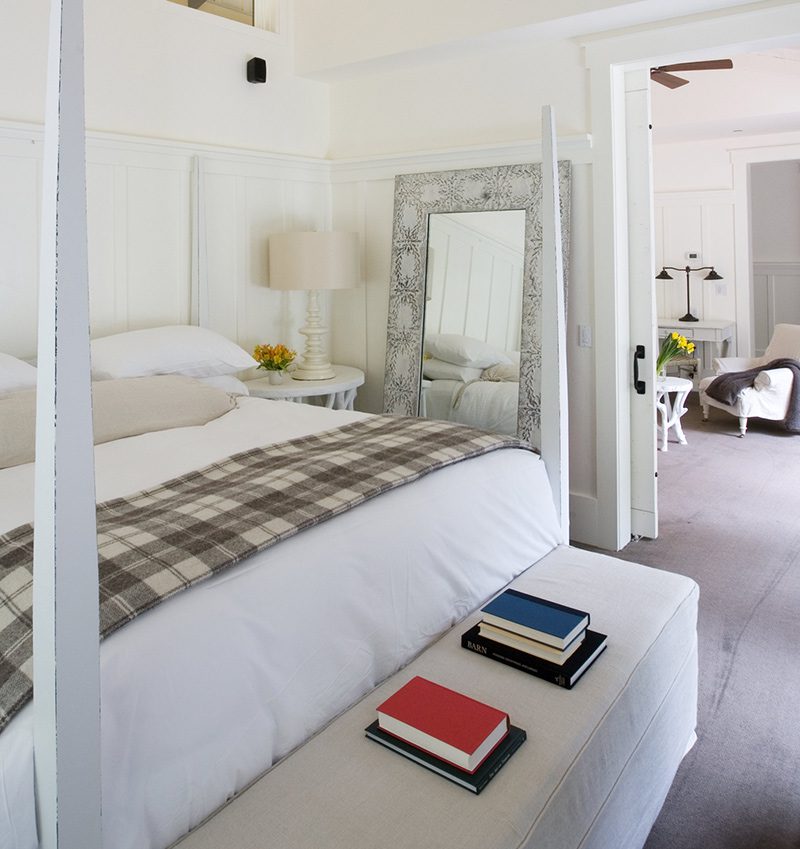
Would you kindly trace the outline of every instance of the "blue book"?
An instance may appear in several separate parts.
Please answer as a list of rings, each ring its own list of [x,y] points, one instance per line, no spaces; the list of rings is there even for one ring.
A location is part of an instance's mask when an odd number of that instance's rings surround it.
[[[577,638],[582,635],[589,623],[590,617],[588,613],[547,600],[510,589],[505,591],[487,604],[482,610],[484,621],[488,623],[545,644],[562,650],[566,648]]]

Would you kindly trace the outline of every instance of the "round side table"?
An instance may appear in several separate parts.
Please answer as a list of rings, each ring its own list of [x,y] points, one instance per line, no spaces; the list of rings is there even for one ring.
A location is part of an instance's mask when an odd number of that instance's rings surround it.
[[[276,400],[285,400],[301,402],[308,398],[321,396],[325,397],[325,406],[330,409],[352,410],[358,387],[364,384],[365,377],[363,371],[349,366],[334,365],[335,377],[324,380],[295,380],[288,374],[284,374],[282,384],[271,384],[268,378],[260,378],[244,382],[252,396]]]
[[[656,381],[656,406],[661,416],[661,445],[659,450],[666,452],[668,448],[668,433],[670,428],[674,428],[679,443],[685,445],[687,441],[683,432],[680,420],[681,416],[687,412],[684,401],[693,387],[692,381],[682,378],[669,376],[663,377],[659,376]],[[670,393],[675,393],[674,402],[670,398]]]

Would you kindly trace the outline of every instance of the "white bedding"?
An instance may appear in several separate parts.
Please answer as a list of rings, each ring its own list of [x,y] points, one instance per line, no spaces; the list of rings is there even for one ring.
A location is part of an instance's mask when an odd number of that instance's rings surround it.
[[[489,430],[496,433],[515,434],[517,430],[517,418],[519,387],[518,381],[504,381],[474,380],[466,383],[453,380],[434,380],[425,382],[424,391],[425,395],[424,406],[426,416]]]
[[[419,652],[426,645],[558,543],[557,525],[543,462],[530,452],[503,450],[440,471],[309,530],[160,605],[103,642],[101,654],[103,743],[104,845],[109,849],[165,847],[251,780]],[[322,430],[357,419],[362,414],[243,397],[236,410],[204,426],[142,435],[96,447],[98,500],[127,494],[252,446]],[[0,735],[0,849],[32,849],[37,845],[33,799],[31,709],[29,704]],[[0,470],[0,533],[30,520],[32,512],[32,465]]]

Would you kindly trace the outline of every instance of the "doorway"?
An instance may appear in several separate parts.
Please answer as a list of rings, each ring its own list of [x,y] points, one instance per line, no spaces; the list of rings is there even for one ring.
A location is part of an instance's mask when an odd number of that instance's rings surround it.
[[[611,37],[586,44],[586,60],[590,71],[595,159],[594,163],[595,315],[598,378],[596,382],[597,442],[604,450],[597,452],[597,510],[598,546],[619,551],[631,539],[632,480],[639,471],[632,464],[631,422],[632,408],[632,355],[635,348],[634,331],[654,339],[655,328],[630,327],[629,299],[632,281],[629,257],[650,253],[652,269],[655,265],[652,245],[643,234],[628,231],[628,191],[631,180],[639,179],[634,172],[629,173],[626,154],[631,141],[626,128],[643,125],[641,113],[632,115],[625,105],[625,72],[690,59],[709,59],[800,43],[800,9],[796,4],[775,6],[766,4],[720,18],[696,20],[660,31]],[[740,307],[747,276],[738,271],[749,266],[749,249],[739,237],[743,225],[742,216],[736,216],[735,298]],[[737,328],[737,351],[750,350],[749,327]],[[639,368],[654,369],[654,360],[646,358]],[[742,182],[736,179],[734,190],[737,204]],[[734,179],[738,169],[750,164],[734,162]],[[642,482],[656,490],[655,478]],[[655,442],[655,427],[651,427],[651,441]],[[607,215],[611,206],[615,215]]]

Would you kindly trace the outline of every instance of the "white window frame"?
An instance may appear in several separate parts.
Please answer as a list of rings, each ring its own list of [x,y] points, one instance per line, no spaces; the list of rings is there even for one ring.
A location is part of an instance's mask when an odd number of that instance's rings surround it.
[[[286,35],[288,17],[287,0],[254,0],[254,24],[211,13],[202,16],[206,22],[229,28],[247,27],[272,35]],[[161,8],[188,9],[193,12],[202,10],[191,9],[183,0],[155,0]],[[183,14],[182,10],[177,14]]]

